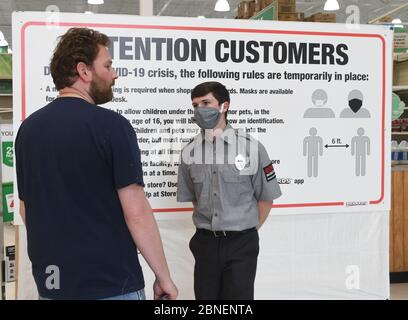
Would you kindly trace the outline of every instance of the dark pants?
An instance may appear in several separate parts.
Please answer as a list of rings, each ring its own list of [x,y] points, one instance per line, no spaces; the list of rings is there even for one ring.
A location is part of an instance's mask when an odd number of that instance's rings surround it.
[[[226,237],[223,235],[215,236],[213,232],[201,229],[197,229],[195,234],[190,241],[190,248],[195,259],[194,280],[194,286],[195,296],[197,300],[220,300],[224,299],[241,300],[254,300],[254,286],[259,248],[259,239],[257,230],[255,229],[239,232],[227,233]]]

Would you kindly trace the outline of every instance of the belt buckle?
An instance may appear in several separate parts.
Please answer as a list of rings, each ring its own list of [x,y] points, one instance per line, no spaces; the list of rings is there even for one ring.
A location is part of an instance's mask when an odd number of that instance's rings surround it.
[[[225,238],[226,236],[226,232],[224,231],[213,231],[213,233],[215,237],[219,237],[223,235]]]

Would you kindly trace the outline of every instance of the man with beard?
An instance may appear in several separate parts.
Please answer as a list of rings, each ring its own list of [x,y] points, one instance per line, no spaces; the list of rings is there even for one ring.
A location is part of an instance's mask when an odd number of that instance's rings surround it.
[[[16,140],[16,165],[21,215],[27,226],[28,252],[40,299],[116,299],[125,300],[144,299],[144,280],[138,257],[138,249],[157,277],[153,285],[154,298],[176,299],[178,293],[169,273],[158,228],[145,195],[140,152],[134,130],[125,118],[112,111],[96,106],[112,100],[112,90],[117,74],[112,68],[112,60],[108,50],[109,39],[106,35],[87,28],[71,28],[61,38],[53,54],[50,67],[52,76],[59,95],[55,100],[31,115],[21,124]]]

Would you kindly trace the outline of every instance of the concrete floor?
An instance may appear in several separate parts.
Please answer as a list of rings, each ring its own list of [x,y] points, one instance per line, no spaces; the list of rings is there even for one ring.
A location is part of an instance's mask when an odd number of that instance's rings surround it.
[[[391,296],[391,300],[408,300],[408,283],[401,283],[397,284],[391,284],[391,291],[390,289]]]

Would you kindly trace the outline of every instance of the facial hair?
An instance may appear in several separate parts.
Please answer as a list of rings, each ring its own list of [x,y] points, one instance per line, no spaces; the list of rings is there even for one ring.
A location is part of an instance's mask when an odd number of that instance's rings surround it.
[[[100,105],[98,104],[103,104],[112,100],[113,96],[112,85],[114,85],[114,81],[109,85],[103,82],[100,78],[96,77],[92,80],[92,81],[90,85],[90,94],[95,104]]]

